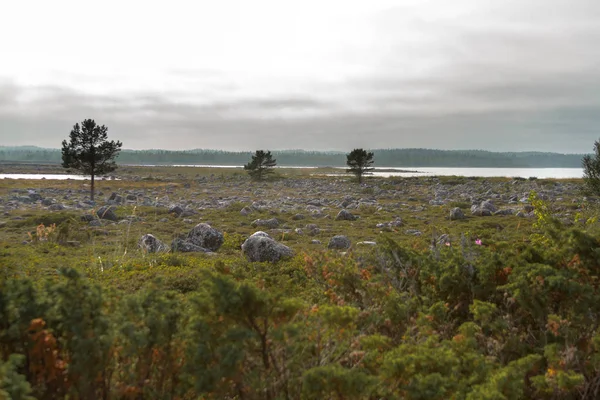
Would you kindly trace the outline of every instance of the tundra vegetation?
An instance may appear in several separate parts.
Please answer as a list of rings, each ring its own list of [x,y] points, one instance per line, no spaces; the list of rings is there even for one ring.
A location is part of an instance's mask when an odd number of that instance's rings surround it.
[[[89,181],[1,180],[0,189],[0,398],[27,399],[450,399],[596,399],[600,392],[600,252],[597,198],[582,195],[583,180],[540,180],[450,177],[406,178],[366,178],[361,186],[320,169],[280,169],[280,180],[255,183],[240,169],[122,167],[115,180],[98,182],[96,206],[87,200]],[[276,262],[252,262],[241,251],[241,245],[257,230],[265,244],[269,239],[292,250]],[[210,249],[174,252],[169,242],[184,244],[197,238],[191,232],[211,233],[194,246]],[[340,249],[327,247],[338,242]]]

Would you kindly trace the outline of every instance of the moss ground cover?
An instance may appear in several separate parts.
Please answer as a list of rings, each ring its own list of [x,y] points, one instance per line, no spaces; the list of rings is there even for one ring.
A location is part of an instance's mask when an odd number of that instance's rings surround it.
[[[97,204],[84,203],[89,190],[82,181],[0,181],[0,294],[0,398],[140,398],[216,399],[496,399],[533,398],[538,399],[597,398],[600,387],[599,275],[600,249],[596,202],[580,193],[581,181],[528,180],[450,177],[432,178],[369,178],[360,186],[349,178],[325,176],[330,170],[282,169],[269,182],[253,183],[240,170],[180,167],[121,167],[118,180],[98,182]],[[169,252],[145,253],[138,246],[139,237],[149,232],[168,244],[202,221],[224,233],[224,243],[214,254]],[[273,263],[249,263],[239,249],[245,238],[260,229],[294,250],[294,258]],[[124,199],[115,206],[116,221],[83,221],[81,215],[91,215],[115,193]],[[469,208],[488,200],[509,214],[474,217]],[[353,245],[347,251],[329,250],[326,243],[335,235],[346,235]],[[40,200],[24,201],[36,193],[66,207],[54,211]],[[254,220],[277,218],[277,228],[254,227]],[[359,219],[337,221],[336,214],[344,207]],[[461,208],[466,218],[454,220],[448,217],[455,207]],[[189,214],[169,211],[176,204]],[[319,232],[309,232],[308,224],[316,224]]]

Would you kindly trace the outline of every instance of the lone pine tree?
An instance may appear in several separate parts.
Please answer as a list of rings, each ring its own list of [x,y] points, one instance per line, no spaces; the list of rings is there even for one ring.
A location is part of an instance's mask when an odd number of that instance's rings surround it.
[[[244,166],[244,169],[247,170],[252,179],[257,180],[261,180],[269,174],[273,172],[272,168],[276,166],[276,160],[272,158],[272,155],[270,151],[257,150],[253,156],[250,162]]]
[[[347,155],[347,164],[349,168],[346,171],[355,175],[359,183],[362,183],[362,176],[366,173],[373,170],[372,166],[374,162],[373,158],[374,156],[373,152],[368,152],[363,149],[359,148],[360,149],[355,149]]]
[[[93,119],[85,119],[80,125],[76,123],[70,133],[69,143],[65,139],[62,143],[62,167],[70,169],[74,169],[85,175],[90,175],[91,179],[91,192],[90,197],[93,202],[94,199],[94,183],[96,175],[103,175],[115,170],[117,166],[114,160],[123,145],[120,141],[108,141],[107,134],[107,127],[97,125]]]

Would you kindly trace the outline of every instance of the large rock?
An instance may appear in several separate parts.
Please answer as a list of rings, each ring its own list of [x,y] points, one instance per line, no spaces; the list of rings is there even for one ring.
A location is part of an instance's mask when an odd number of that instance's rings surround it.
[[[279,226],[279,222],[276,218],[272,218],[270,219],[258,219],[252,222],[250,226],[257,227],[263,227],[273,229],[278,227]]]
[[[216,251],[220,248],[224,241],[224,237],[222,233],[217,230],[209,225],[205,223],[200,223],[193,228],[187,235],[186,241],[197,246],[207,249],[211,251]]]
[[[346,249],[350,248],[351,244],[351,241],[346,236],[342,235],[336,235],[329,240],[328,247],[330,249]]]
[[[177,205],[171,205],[168,212],[171,213],[172,213],[179,217],[180,216],[183,214],[184,210],[181,206]]]
[[[166,245],[152,234],[144,234],[140,239],[138,243],[138,247],[140,247],[144,252],[151,253],[164,252],[169,250],[168,246]]]
[[[100,219],[104,219],[112,221],[116,221],[119,219],[118,218],[114,211],[115,208],[111,206],[103,206],[98,209],[96,213],[97,215]]]
[[[480,208],[484,210],[488,210],[492,213],[493,213],[499,210],[498,209],[490,200],[486,200],[486,201],[481,202]]]
[[[242,251],[249,261],[254,262],[276,262],[282,259],[293,257],[293,250],[288,247],[276,241],[264,232],[258,231],[246,239],[246,241],[241,245]]]
[[[354,221],[357,217],[351,213],[347,210],[346,209],[342,209],[337,215],[335,219],[336,220],[343,220]]]
[[[459,207],[454,207],[450,212],[450,220],[460,220],[465,219],[465,216],[463,212]]]
[[[240,210],[240,214],[243,216],[246,216],[252,213],[253,212],[251,208],[246,206]]]
[[[172,241],[171,246],[171,250],[174,252],[198,252],[209,253],[210,250],[192,243],[186,240],[179,238],[177,238]]]
[[[320,228],[315,224],[307,224],[305,227],[305,229],[308,235],[313,236],[315,236],[319,234],[320,232]]]
[[[124,202],[123,197],[115,192],[114,192],[109,196],[108,203],[111,204],[121,204]]]

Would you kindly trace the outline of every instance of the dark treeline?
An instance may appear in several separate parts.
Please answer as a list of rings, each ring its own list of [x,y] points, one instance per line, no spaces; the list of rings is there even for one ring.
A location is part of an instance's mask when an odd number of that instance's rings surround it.
[[[442,150],[420,149],[379,149],[373,151],[375,155],[375,166],[382,167],[485,167],[544,168],[580,168],[583,154],[568,154],[533,152],[493,152],[477,150]],[[184,151],[154,150],[122,150],[117,161],[122,164],[186,164],[231,165],[241,166],[249,161],[253,152],[236,152],[197,149]],[[272,152],[279,166],[344,166],[346,162],[346,153],[342,152],[287,150]],[[26,147],[0,147],[0,161],[61,163],[61,153],[59,149],[47,149],[28,146]]]

